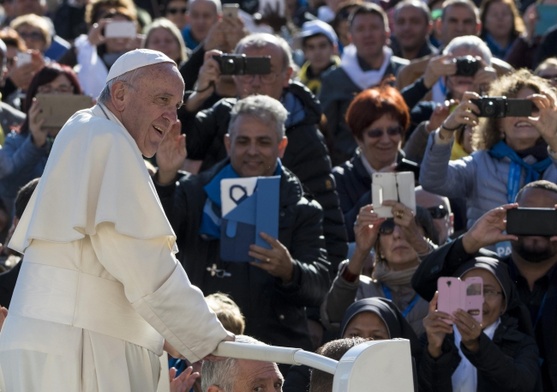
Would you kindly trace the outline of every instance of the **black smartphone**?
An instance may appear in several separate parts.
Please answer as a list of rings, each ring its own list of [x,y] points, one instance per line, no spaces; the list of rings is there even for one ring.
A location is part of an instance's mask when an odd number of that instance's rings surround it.
[[[510,234],[525,236],[552,236],[557,235],[557,210],[553,208],[535,208],[520,207],[507,210],[506,232]]]
[[[213,57],[219,64],[219,68],[222,75],[263,75],[271,73],[271,56],[247,56],[243,54],[224,54]]]

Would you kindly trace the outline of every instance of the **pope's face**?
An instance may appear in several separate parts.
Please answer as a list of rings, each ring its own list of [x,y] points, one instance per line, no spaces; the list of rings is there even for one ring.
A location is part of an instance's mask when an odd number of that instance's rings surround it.
[[[164,63],[143,68],[143,74],[130,83],[124,83],[115,94],[122,94],[118,110],[123,124],[135,141],[142,154],[146,157],[152,157],[156,152],[163,138],[177,121],[177,108],[181,106],[184,92],[184,82],[176,66],[170,63]]]

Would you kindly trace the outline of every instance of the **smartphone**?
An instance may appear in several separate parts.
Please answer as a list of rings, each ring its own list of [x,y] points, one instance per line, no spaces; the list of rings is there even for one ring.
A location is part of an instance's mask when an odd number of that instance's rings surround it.
[[[525,236],[544,236],[548,237],[557,235],[557,210],[553,208],[533,208],[520,207],[507,210],[506,232],[510,234]]]
[[[414,173],[410,171],[404,172],[385,172],[373,173],[371,190],[372,192],[372,202],[374,210],[379,216],[387,218],[392,217],[392,207],[382,205],[384,200],[393,200],[398,201],[415,212],[416,210],[415,187],[415,180]]]
[[[238,18],[239,4],[237,3],[232,3],[230,4],[223,4],[222,7],[223,12],[223,16],[227,18]]]
[[[32,62],[32,57],[31,53],[23,52],[19,52],[17,55],[17,62],[16,64],[18,67]]]
[[[536,4],[538,18],[536,22],[534,36],[542,36],[551,28],[556,25],[557,17],[557,4]]]
[[[91,107],[93,104],[91,97],[83,95],[65,94],[37,94],[36,97],[41,106],[41,111],[40,116],[45,120],[43,124],[46,127],[61,128],[72,115],[79,110]]]
[[[463,281],[459,278],[455,277],[440,277],[437,282],[438,296],[437,308],[438,310],[452,315],[457,309],[461,309],[467,312],[480,323],[482,322],[483,302],[484,302],[483,293],[483,281],[481,277],[470,277]]]
[[[104,36],[107,38],[134,38],[137,33],[135,23],[128,21],[112,21],[107,23],[105,27]]]

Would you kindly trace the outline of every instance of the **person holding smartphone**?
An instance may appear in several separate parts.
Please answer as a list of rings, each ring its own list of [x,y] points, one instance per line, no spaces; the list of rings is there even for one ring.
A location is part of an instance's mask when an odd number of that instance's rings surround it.
[[[520,70],[502,77],[491,86],[487,96],[503,96],[531,101],[526,103],[535,109],[530,117],[510,115],[501,118],[489,117],[480,122],[478,115],[481,109],[471,100],[480,98],[479,94],[472,92],[466,92],[457,108],[451,113],[438,129],[430,134],[422,163],[420,182],[425,190],[451,198],[462,197],[466,198],[467,220],[468,229],[484,213],[500,205],[513,202],[520,188],[530,182],[540,179],[557,181],[557,113],[557,96],[546,80],[535,76],[526,70]],[[449,161],[455,132],[467,126],[476,126],[479,122],[479,130],[474,133],[473,140],[476,151],[470,157]],[[496,245],[492,248],[502,255],[510,253],[510,245],[505,243]]]
[[[482,323],[460,308],[451,315],[435,309],[441,293],[436,293],[430,303],[428,315],[423,320],[427,339],[426,348],[419,367],[419,381],[420,391],[426,392],[469,391],[541,391],[541,380],[538,362],[538,349],[529,320],[528,312],[517,296],[516,289],[505,264],[496,259],[488,257],[477,257],[460,266],[454,274],[464,280],[473,277],[480,277],[483,281],[483,294]],[[530,327],[521,330],[518,325]]]
[[[43,126],[44,121],[41,117],[41,108],[39,102],[34,98],[39,93],[74,94],[81,94],[82,90],[75,74],[71,68],[54,63],[50,63],[42,68],[33,78],[28,89],[25,102],[26,112],[26,117],[21,127],[7,135],[6,140],[0,152],[0,196],[6,205],[11,216],[13,215],[14,203],[18,190],[25,184],[31,180],[42,175],[54,140],[60,130],[59,128],[48,128]]]
[[[393,218],[380,218],[371,204],[364,206],[360,210],[354,226],[356,247],[350,259],[341,263],[338,273],[321,306],[321,318],[328,329],[335,330],[349,306],[361,298],[380,297],[392,300],[418,335],[424,332],[422,321],[428,310],[428,304],[415,292],[410,283],[413,275],[420,263],[420,256],[428,253],[433,248],[427,238],[435,238],[436,232],[428,211],[417,206],[416,214],[409,208],[393,200],[383,201],[384,206],[392,207]],[[364,272],[373,248],[375,258],[371,274]]]
[[[72,67],[79,65],[77,74],[85,95],[96,98],[104,87],[105,80],[112,65],[122,54],[140,47],[141,40],[137,33],[137,11],[133,3],[121,0],[115,3],[111,3],[104,0],[98,0],[88,4],[86,10],[87,21],[90,27],[88,34],[83,34],[76,38],[71,49],[58,61]]]

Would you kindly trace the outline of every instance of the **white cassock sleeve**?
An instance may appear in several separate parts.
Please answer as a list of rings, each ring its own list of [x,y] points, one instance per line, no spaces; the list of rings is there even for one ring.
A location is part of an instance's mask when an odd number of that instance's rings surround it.
[[[104,223],[97,226],[96,234],[91,237],[92,244],[99,261],[109,274],[122,283],[127,298],[137,312],[165,338],[168,342],[190,361],[195,362],[213,351],[219,343],[228,335],[212,311],[208,307],[200,290],[191,284],[184,270],[174,257],[169,247],[167,238],[137,239],[118,233],[112,223]]]

